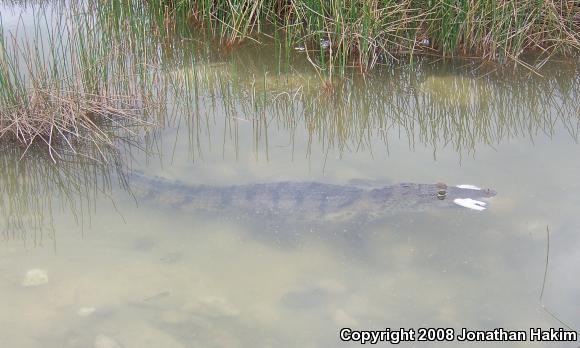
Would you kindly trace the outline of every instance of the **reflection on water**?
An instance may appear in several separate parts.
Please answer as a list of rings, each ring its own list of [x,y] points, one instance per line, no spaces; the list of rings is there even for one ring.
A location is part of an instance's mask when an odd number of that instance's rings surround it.
[[[27,245],[34,246],[49,245],[56,242],[56,232],[54,228],[54,214],[62,210],[82,227],[85,219],[90,218],[90,212],[95,210],[94,203],[98,196],[110,196],[113,185],[112,177],[124,184],[119,154],[115,151],[97,153],[107,162],[96,162],[91,157],[83,159],[71,154],[55,164],[50,156],[39,149],[33,147],[28,149],[29,154],[24,154],[22,149],[5,144],[2,147],[2,164],[0,171],[0,200],[2,237],[5,241],[14,240],[21,240]]]
[[[324,149],[335,148],[347,153],[367,149],[375,139],[380,139],[388,148],[389,142],[403,134],[408,138],[410,147],[421,145],[431,147],[435,153],[442,147],[451,146],[458,154],[473,154],[478,146],[492,146],[513,138],[526,137],[532,140],[539,134],[553,135],[558,124],[563,126],[572,139],[577,139],[580,106],[575,94],[579,87],[577,65],[546,66],[538,72],[541,76],[524,72],[485,71],[472,64],[422,61],[412,66],[404,65],[387,67],[373,75],[364,77],[354,75],[330,89],[323,88],[313,71],[307,66],[296,65],[290,73],[277,74],[275,62],[265,62],[258,67],[247,64],[256,58],[256,49],[247,48],[253,55],[243,51],[230,59],[231,63],[203,64],[172,70],[175,86],[184,95],[192,89],[195,93],[195,110],[180,108],[174,112],[181,115],[192,115],[201,129],[206,129],[198,122],[226,115],[228,137],[223,139],[238,142],[239,128],[251,125],[255,148],[268,157],[268,136],[270,128],[288,132],[288,144],[294,144],[294,134],[306,130],[309,143],[320,143]],[[198,140],[191,152],[200,152],[198,146],[205,143]],[[239,71],[239,66],[246,67],[244,72]],[[199,130],[190,132],[198,136]]]
[[[126,42],[127,60],[139,59],[139,51],[150,45],[146,58],[160,87],[149,94],[164,102],[151,115],[161,127],[136,143],[118,144],[121,150],[102,153],[103,164],[72,157],[53,166],[49,155],[31,148],[24,157],[21,150],[3,145],[0,180],[3,238],[0,263],[0,347],[335,347],[339,345],[339,328],[365,329],[443,327],[478,329],[519,329],[561,327],[539,304],[546,256],[546,225],[550,225],[550,265],[543,303],[572,328],[580,327],[576,310],[580,285],[575,276],[579,259],[578,217],[580,164],[577,145],[580,83],[577,64],[546,65],[534,75],[526,71],[498,72],[460,62],[421,61],[412,65],[387,65],[371,77],[354,75],[326,90],[308,63],[293,61],[291,68],[283,69],[265,53],[273,47],[248,44],[229,54],[188,40],[161,41],[142,32],[143,41]],[[184,205],[167,189],[152,197],[132,195],[123,172],[135,168],[187,187],[199,184],[221,186],[284,181],[313,181],[344,185],[357,178],[357,186],[382,186],[399,182],[469,184],[497,189],[489,210],[439,209],[399,211],[383,219],[346,228],[329,224],[323,229],[292,223],[292,214],[285,217],[291,230],[277,229],[267,217],[239,220],[234,213],[210,214],[182,209]],[[560,343],[556,346],[577,347],[577,343]],[[530,346],[527,341],[509,346]]]

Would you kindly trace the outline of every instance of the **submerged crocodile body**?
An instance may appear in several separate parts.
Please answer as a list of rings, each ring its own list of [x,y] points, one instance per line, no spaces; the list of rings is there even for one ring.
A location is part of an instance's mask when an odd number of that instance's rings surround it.
[[[356,218],[375,219],[391,213],[421,211],[440,208],[465,207],[477,210],[485,210],[486,203],[480,200],[495,196],[495,191],[488,189],[482,189],[469,185],[449,186],[442,184],[398,184],[377,188],[368,189],[356,186],[327,184],[316,182],[283,182],[225,186],[190,185],[157,177],[150,177],[138,174],[131,178],[131,188],[138,200],[149,202],[176,210],[187,212],[202,211],[239,217],[248,216],[282,217],[296,221],[328,221],[339,222]]]

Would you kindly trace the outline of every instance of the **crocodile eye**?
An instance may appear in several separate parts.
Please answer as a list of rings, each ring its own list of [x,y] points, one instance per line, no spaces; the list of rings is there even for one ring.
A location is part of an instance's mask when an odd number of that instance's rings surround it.
[[[442,189],[440,189],[439,191],[438,189],[437,195],[436,195],[439,200],[443,200],[445,199],[447,194],[446,190]]]

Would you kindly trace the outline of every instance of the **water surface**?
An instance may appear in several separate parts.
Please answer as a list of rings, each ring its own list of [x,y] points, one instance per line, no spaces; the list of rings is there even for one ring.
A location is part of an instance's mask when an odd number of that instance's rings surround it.
[[[109,156],[111,162],[123,165],[91,166],[85,162],[63,166],[42,165],[48,158],[19,159],[19,152],[5,151],[2,167],[4,229],[0,257],[0,345],[7,347],[86,347],[109,339],[125,347],[337,347],[341,328],[367,329],[437,327],[527,330],[532,327],[557,328],[564,326],[542,308],[542,304],[570,327],[578,329],[580,238],[580,199],[578,143],[579,84],[577,65],[562,62],[546,65],[539,76],[523,69],[483,74],[468,62],[430,62],[385,66],[367,79],[354,74],[332,92],[324,91],[315,72],[297,53],[291,70],[279,74],[271,46],[247,45],[217,61],[184,65],[169,63],[164,75],[176,82],[202,81],[184,97],[170,93],[166,117],[155,130],[137,138],[138,146]],[[266,221],[190,212],[133,197],[119,177],[133,169],[189,184],[225,185],[283,181],[316,181],[347,185],[351,179],[364,179],[375,185],[405,182],[467,184],[494,188],[498,193],[483,213],[462,208],[398,213],[346,232],[338,225],[275,229]],[[23,286],[27,270],[45,269],[49,282],[36,286]],[[547,225],[550,231],[550,259],[543,297],[540,303],[546,259]],[[577,347],[577,343],[534,344],[538,346]],[[509,346],[529,346],[527,341]]]

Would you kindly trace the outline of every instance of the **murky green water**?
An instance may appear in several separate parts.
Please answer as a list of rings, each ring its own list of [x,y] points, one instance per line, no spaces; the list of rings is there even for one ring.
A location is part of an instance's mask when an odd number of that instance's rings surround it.
[[[297,53],[290,72],[277,77],[277,63],[268,53],[273,47],[248,45],[213,61],[165,70],[176,81],[204,80],[185,97],[172,94],[163,127],[136,138],[137,146],[127,145],[109,160],[146,173],[189,184],[226,185],[284,181],[315,181],[345,185],[355,178],[388,185],[399,182],[469,184],[494,188],[498,193],[483,213],[463,208],[396,213],[345,232],[341,224],[303,226],[288,221],[278,229],[263,218],[246,219],[183,211],[176,207],[132,196],[117,180],[117,167],[84,164],[48,165],[41,157],[18,160],[22,152],[3,150],[2,176],[4,229],[0,251],[0,346],[5,347],[215,347],[340,347],[339,329],[346,327],[361,330],[423,327],[490,330],[500,327],[513,330],[565,327],[542,307],[574,329],[580,328],[578,267],[580,260],[580,161],[577,139],[580,116],[578,66],[564,62],[545,66],[538,77],[524,69],[504,74],[474,72],[472,64],[422,61],[412,65],[385,66],[367,79],[355,75],[334,91],[326,93],[309,64]],[[546,225],[550,230],[549,267],[542,299],[547,243]],[[537,346],[577,347],[577,342],[533,343]],[[431,346],[435,343],[415,342],[408,346]],[[508,346],[529,346],[530,342],[512,342]],[[27,271],[41,270],[32,280]],[[498,341],[479,344],[496,347]]]

